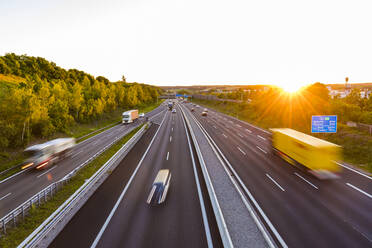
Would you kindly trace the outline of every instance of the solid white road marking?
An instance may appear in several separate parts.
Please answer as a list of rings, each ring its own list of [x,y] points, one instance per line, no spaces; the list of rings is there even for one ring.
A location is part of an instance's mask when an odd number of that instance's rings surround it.
[[[252,131],[248,129],[245,129],[247,132],[252,133]]]
[[[0,200],[2,200],[9,196],[10,195],[12,194],[10,193],[9,193],[4,196],[0,198]]]
[[[283,191],[285,191],[272,177],[266,173],[266,176],[270,179]]]
[[[170,136],[170,143],[172,140],[172,136]]]
[[[228,137],[223,133],[222,135],[226,138]]]
[[[239,133],[236,133],[242,138],[244,138],[244,136]]]
[[[134,178],[149,150],[163,124],[166,114],[167,116],[167,111],[161,123],[146,150],[138,164],[136,168],[125,187],[115,204],[109,215],[100,230],[94,241],[90,247],[95,248],[97,245],[107,227],[107,226],[112,218],[124,196],[126,192]]]
[[[166,160],[168,160],[169,156],[169,152],[167,152]]]
[[[247,154],[239,147],[237,147],[239,151],[245,155]]]
[[[0,184],[5,182],[12,178],[17,176],[18,175],[27,171],[31,169],[32,168],[29,168],[22,170],[15,174],[2,180],[1,182],[0,180]]]
[[[369,179],[372,180],[372,177],[369,176],[354,169],[342,164],[335,161],[334,161],[335,163],[341,166],[346,169],[350,170],[356,173]]]
[[[195,161],[192,150],[189,135],[187,132],[185,120],[182,114],[182,118],[188,142],[189,150],[191,156],[193,167],[194,175],[197,187],[197,188],[202,215],[205,231],[207,240],[208,248],[213,248],[213,244],[210,231],[208,220],[205,208],[205,206],[200,184],[198,177],[198,173],[196,168]]]
[[[370,198],[372,198],[372,195],[371,195],[364,191],[349,183],[346,183],[348,186],[356,190]]]
[[[303,177],[296,172],[294,172],[294,174],[302,179],[313,187],[317,189],[319,188],[313,184]]]
[[[171,130],[173,133],[173,126]]]
[[[44,175],[54,169],[56,166],[53,167],[41,174],[36,177],[38,178]]]
[[[265,140],[267,139],[259,135],[257,135],[258,137],[264,140]]]
[[[267,152],[258,146],[255,146],[264,153],[267,154]]]

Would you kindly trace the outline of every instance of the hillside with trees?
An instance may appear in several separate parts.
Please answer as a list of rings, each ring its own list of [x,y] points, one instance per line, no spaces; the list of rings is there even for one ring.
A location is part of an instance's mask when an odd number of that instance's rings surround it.
[[[160,89],[149,85],[134,83],[129,83],[125,81],[111,82],[103,76],[95,77],[85,72],[74,69],[66,70],[43,58],[23,55],[16,55],[12,53],[0,57],[0,149],[13,148],[25,146],[30,141],[31,137],[47,138],[58,132],[68,133],[70,127],[77,124],[89,122],[98,118],[103,114],[122,108],[126,109],[156,102]]]

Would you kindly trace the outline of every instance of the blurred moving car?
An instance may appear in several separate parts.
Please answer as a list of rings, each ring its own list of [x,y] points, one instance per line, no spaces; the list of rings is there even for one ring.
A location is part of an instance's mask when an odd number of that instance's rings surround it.
[[[207,116],[207,112],[204,111],[200,114],[203,116]]]
[[[174,109],[173,108],[172,113],[176,113],[176,109]]]
[[[165,201],[170,184],[171,174],[169,170],[170,169],[162,169],[161,171],[160,169],[152,185],[152,187],[149,195],[147,201],[148,204],[153,205],[157,205],[162,203]]]
[[[141,118],[145,117],[145,114],[144,113],[140,113],[139,116]]]
[[[193,108],[191,108],[191,112],[194,112],[195,109]]]
[[[208,112],[208,109],[204,108],[203,112],[204,110],[204,112]]]
[[[25,164],[20,169],[24,169],[32,167],[37,169],[41,169],[45,167],[53,164],[69,156],[73,147],[75,146],[76,142],[74,138],[59,138],[46,142],[46,143],[34,145],[29,147],[24,150],[24,154],[26,158]]]

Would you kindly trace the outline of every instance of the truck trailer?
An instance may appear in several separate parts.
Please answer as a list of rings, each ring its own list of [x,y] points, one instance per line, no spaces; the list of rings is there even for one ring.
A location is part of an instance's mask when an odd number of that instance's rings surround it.
[[[46,143],[34,145],[29,147],[24,150],[25,155],[27,158],[24,165],[23,164],[22,169],[31,168],[41,169],[45,167],[53,164],[68,156],[69,156],[71,150],[75,145],[76,143],[74,138],[59,138],[46,142]]]
[[[173,108],[173,103],[174,102],[170,101],[168,103],[168,109],[171,111]]]
[[[336,162],[340,160],[341,154],[341,147],[337,145],[315,137],[287,128],[276,128],[270,129],[272,132],[272,145],[273,153],[278,155],[291,164],[304,169],[315,176],[320,179],[324,179],[339,178],[338,174],[341,170],[341,168]]]
[[[139,115],[138,110],[131,110],[124,112],[122,115],[122,123],[124,124],[131,123],[138,119],[139,117]]]

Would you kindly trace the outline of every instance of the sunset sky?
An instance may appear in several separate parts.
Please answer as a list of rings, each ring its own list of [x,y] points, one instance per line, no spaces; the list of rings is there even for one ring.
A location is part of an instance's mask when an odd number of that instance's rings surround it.
[[[314,0],[310,1],[268,0],[253,1],[243,0],[156,0],[107,0],[53,1],[39,0],[33,1],[13,0],[0,2],[0,28],[1,32],[0,47],[0,55],[10,52],[43,57],[64,68],[76,68],[97,76],[102,75],[113,81],[119,80],[123,74],[131,81],[161,85],[230,84],[273,84],[293,87],[318,81],[325,83],[342,83],[347,75],[351,82],[372,82],[372,31],[371,1],[340,1]]]

